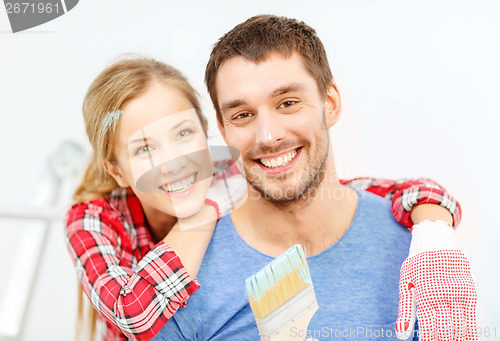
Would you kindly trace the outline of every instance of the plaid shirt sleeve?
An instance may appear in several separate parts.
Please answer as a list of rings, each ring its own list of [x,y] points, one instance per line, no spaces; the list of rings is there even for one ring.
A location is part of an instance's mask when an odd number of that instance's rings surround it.
[[[99,200],[89,203],[81,203],[73,206],[66,216],[66,237],[68,249],[74,264],[83,289],[94,307],[107,321],[108,328],[115,326],[131,340],[145,340],[153,338],[166,323],[178,308],[184,307],[187,298],[199,288],[199,284],[192,280],[184,268],[179,258],[167,244],[160,242],[137,263],[133,255],[137,251],[137,247],[127,233],[117,212],[111,209],[105,200]]]
[[[415,179],[402,179],[397,181],[384,179],[378,179],[365,177],[361,177],[350,180],[340,180],[341,184],[346,184],[359,189],[368,191],[392,201],[392,212],[397,221],[403,225],[409,227],[413,225],[410,215],[412,207],[416,205],[429,203],[436,204],[448,209],[453,218],[453,226],[457,227],[461,218],[461,208],[459,203],[441,186],[432,180],[423,178]]]

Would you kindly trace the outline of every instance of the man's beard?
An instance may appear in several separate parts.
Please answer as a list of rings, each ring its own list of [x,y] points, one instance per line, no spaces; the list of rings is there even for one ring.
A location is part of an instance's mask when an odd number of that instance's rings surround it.
[[[266,200],[276,206],[282,208],[289,207],[292,205],[308,205],[325,177],[325,168],[328,155],[329,145],[328,129],[324,120],[314,136],[316,144],[315,151],[310,150],[311,143],[307,140],[301,139],[297,141],[288,141],[272,147],[258,146],[248,154],[251,155],[276,154],[297,145],[302,145],[302,149],[300,157],[304,157],[302,153],[304,149],[309,151],[307,165],[301,172],[301,176],[294,188],[287,188],[284,190],[281,188],[274,188],[270,189],[265,180],[267,175],[257,176],[250,171],[249,167],[245,166],[245,172],[247,180],[256,191]],[[284,181],[289,177],[286,175],[273,175],[271,181],[275,182],[280,181]],[[253,167],[259,167],[254,165]]]

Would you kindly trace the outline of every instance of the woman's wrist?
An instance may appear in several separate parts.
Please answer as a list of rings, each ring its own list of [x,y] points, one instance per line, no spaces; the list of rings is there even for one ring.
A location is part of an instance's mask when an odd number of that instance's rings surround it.
[[[180,231],[192,230],[203,231],[213,231],[215,227],[216,223],[218,219],[217,210],[214,206],[205,203],[202,207],[199,212],[194,215],[190,217],[184,218],[178,220],[178,226]]]
[[[450,212],[445,208],[439,205],[435,204],[420,204],[413,207],[410,214],[411,219],[414,224],[418,224],[426,220],[433,220],[437,221],[438,220],[443,221],[447,223],[451,226],[453,226],[453,218]]]
[[[454,250],[458,249],[454,229],[447,223],[441,220],[432,221],[430,220],[426,220],[413,226],[412,233],[412,237],[409,254],[409,257],[414,256],[420,253],[427,251]]]

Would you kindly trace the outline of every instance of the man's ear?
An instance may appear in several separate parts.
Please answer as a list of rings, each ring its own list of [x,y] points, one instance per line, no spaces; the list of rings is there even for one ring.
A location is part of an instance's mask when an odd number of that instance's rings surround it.
[[[337,123],[340,117],[341,111],[341,101],[338,89],[336,85],[332,81],[327,87],[327,91],[325,99],[325,110],[326,120],[328,128],[330,128]]]
[[[130,187],[130,186],[124,177],[121,169],[119,166],[107,161],[104,162],[104,167],[107,173],[112,176],[114,180],[118,183],[119,187],[126,188]]]

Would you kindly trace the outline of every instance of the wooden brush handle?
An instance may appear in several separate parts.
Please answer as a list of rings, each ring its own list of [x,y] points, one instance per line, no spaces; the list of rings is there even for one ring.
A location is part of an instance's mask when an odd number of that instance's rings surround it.
[[[309,323],[316,311],[317,311],[318,307],[316,306],[315,308],[311,309],[291,324],[276,336],[269,341],[302,341],[306,339],[307,333],[307,328]],[[298,334],[303,335],[303,337],[299,337]]]

